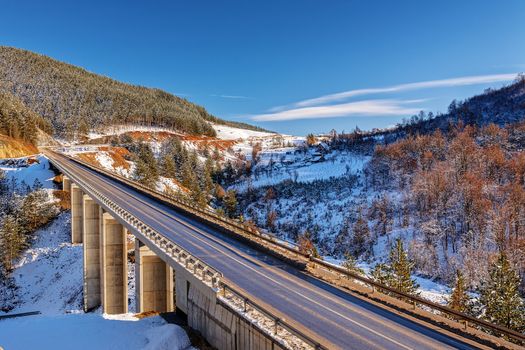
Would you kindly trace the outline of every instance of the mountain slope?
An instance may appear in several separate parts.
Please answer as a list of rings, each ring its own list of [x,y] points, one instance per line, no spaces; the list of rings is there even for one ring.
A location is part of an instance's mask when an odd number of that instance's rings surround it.
[[[62,137],[70,137],[78,132],[84,134],[96,125],[134,124],[159,125],[192,134],[216,135],[209,121],[221,124],[232,124],[211,115],[202,107],[161,90],[122,83],[109,78],[91,73],[81,68],[52,59],[42,55],[19,49],[0,46],[0,91],[14,95],[28,107],[52,124],[55,134]],[[250,125],[243,125],[245,129]]]
[[[409,134],[430,134],[439,129],[446,132],[459,123],[481,127],[491,124],[495,124],[501,127],[513,123],[519,122],[525,120],[525,75],[522,74],[517,76],[516,80],[512,83],[499,89],[487,89],[481,94],[474,96],[463,101],[453,100],[449,106],[447,113],[443,114],[421,113],[410,118],[394,128],[370,133],[377,135],[384,135],[386,141],[394,141]]]

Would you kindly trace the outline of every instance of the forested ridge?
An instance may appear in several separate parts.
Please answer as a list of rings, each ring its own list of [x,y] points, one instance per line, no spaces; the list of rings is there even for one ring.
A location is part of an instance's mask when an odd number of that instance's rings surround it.
[[[0,46],[0,92],[12,95],[20,100],[25,106],[50,123],[56,136],[70,138],[86,133],[95,126],[122,124],[136,124],[160,126],[171,128],[190,134],[214,136],[215,132],[208,122],[258,129],[249,125],[225,121],[213,116],[200,106],[161,90],[122,83],[112,79],[89,72],[81,68],[55,60],[46,56],[15,48]]]
[[[36,143],[38,135],[38,129],[48,133],[52,133],[52,128],[50,124],[36,113],[23,104],[18,98],[10,94],[0,91],[0,133],[16,139],[21,139],[33,144]]]

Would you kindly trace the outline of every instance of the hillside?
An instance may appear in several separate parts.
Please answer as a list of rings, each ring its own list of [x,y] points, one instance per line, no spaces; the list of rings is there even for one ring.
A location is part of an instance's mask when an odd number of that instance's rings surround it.
[[[38,149],[32,144],[18,139],[16,139],[0,134],[0,159],[9,158],[16,158],[31,155],[38,153]]]
[[[91,73],[81,68],[55,60],[46,56],[15,48],[0,46],[0,91],[14,96],[21,100],[26,106],[52,124],[54,135],[65,138],[73,138],[77,133],[87,134],[94,125],[136,124],[163,126],[191,134],[214,136],[215,132],[209,122],[232,125],[239,125],[244,128],[257,128],[247,125],[224,121],[211,115],[202,107],[161,90],[122,83],[106,77]]]
[[[39,140],[39,130],[43,130],[45,132],[51,132],[51,125],[45,121],[42,117],[26,106],[21,100],[10,94],[0,91],[0,133],[19,140],[34,144]]]
[[[447,113],[428,113],[422,112],[409,118],[405,119],[394,128],[382,130],[375,130],[367,134],[371,136],[379,136],[387,142],[395,141],[408,135],[421,134],[432,134],[435,130],[439,129],[445,133],[459,123],[480,127],[492,124],[502,127],[507,124],[519,122],[525,120],[525,75],[519,74],[514,82],[499,89],[487,89],[481,94],[468,98],[463,101],[454,100],[450,103]]]

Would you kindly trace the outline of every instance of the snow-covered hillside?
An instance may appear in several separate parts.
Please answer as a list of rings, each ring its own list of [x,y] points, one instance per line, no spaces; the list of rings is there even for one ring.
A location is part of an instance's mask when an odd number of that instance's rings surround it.
[[[39,311],[47,315],[54,314],[60,314],[71,311],[77,312],[82,309],[82,246],[70,244],[70,212],[63,212],[47,227],[37,231],[35,240],[14,265],[16,269],[12,275],[18,288],[16,306],[10,313],[14,313],[34,311]]]
[[[311,147],[268,148],[261,151],[250,175],[243,175],[227,189],[236,189],[240,201],[239,205],[245,220],[253,220],[257,226],[270,230],[281,238],[294,240],[306,230],[317,243],[326,260],[339,264],[344,261],[333,257],[345,253],[340,240],[341,232],[348,231],[362,207],[367,208],[383,194],[370,189],[365,174],[371,156],[362,152],[330,149],[321,142]],[[362,256],[358,264],[365,272],[369,272],[376,263],[384,261],[387,257],[391,245],[399,236],[408,242],[412,239],[413,231],[409,228],[394,230],[387,235],[377,237],[368,253]],[[443,284],[421,276],[414,276],[420,285],[419,291],[421,296],[439,303],[445,304],[451,290]],[[402,201],[401,195],[395,191],[388,194],[391,200]]]

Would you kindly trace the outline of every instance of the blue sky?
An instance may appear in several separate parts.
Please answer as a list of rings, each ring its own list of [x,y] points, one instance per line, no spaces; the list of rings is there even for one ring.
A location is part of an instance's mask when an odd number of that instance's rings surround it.
[[[2,1],[2,18],[0,22],[0,44],[32,50],[126,82],[160,88],[179,95],[204,106],[212,113],[222,118],[252,123],[277,131],[293,134],[352,129],[357,125],[364,129],[392,125],[420,109],[444,112],[452,98],[461,99],[482,92],[485,88],[503,86],[515,73],[525,71],[525,1],[447,1],[354,1],[290,0],[272,1],[92,1],[80,3],[68,1]]]

